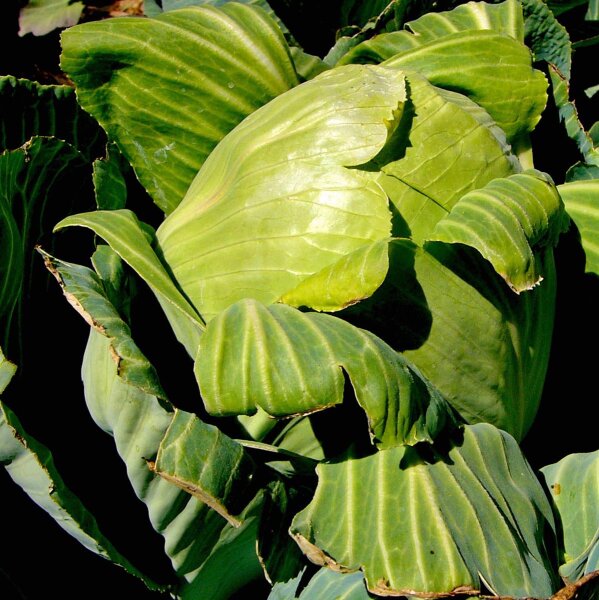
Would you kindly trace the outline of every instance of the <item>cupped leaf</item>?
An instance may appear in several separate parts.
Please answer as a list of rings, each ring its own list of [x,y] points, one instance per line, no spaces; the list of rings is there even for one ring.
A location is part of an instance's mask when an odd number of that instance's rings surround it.
[[[429,240],[466,244],[475,248],[488,260],[514,291],[519,292],[530,289],[542,280],[537,250],[546,247],[554,247],[560,234],[567,229],[569,222],[559,194],[549,176],[537,171],[530,171],[493,181],[483,188],[469,192],[460,199],[447,217],[439,222]]]
[[[7,471],[10,476],[36,504],[45,511],[69,534],[89,550],[117,564],[143,581],[150,589],[157,590],[164,589],[143,574],[125,557],[114,546],[101,532],[94,517],[66,484],[55,466],[53,456],[45,446],[30,436],[24,429],[16,415],[4,403],[0,401],[0,463]],[[17,368],[5,358],[0,347],[0,394],[4,391]]]
[[[341,59],[340,63],[357,62],[381,62],[398,54],[415,49],[459,32],[489,30],[509,36],[520,42],[524,42],[524,25],[521,4],[516,0],[509,0],[495,4],[483,2],[468,2],[449,11],[429,12],[415,20],[405,23],[405,31],[395,31],[383,33],[359,44]]]
[[[599,569],[599,451],[594,452],[571,454],[557,463],[545,467],[541,470],[552,493],[552,498],[561,522],[563,533],[563,549],[564,553],[560,573],[567,582],[573,583],[583,577]]]
[[[206,410],[214,415],[253,414],[259,406],[272,416],[285,416],[321,410],[342,403],[344,387],[343,368],[351,380],[358,402],[366,413],[373,441],[384,447],[432,440],[447,426],[456,425],[451,411],[443,398],[426,379],[397,353],[375,336],[332,316],[318,313],[302,313],[283,304],[265,307],[256,301],[247,299],[234,304],[211,321],[201,339],[195,369]]]
[[[307,278],[368,243],[389,237],[391,225],[387,196],[369,173],[349,167],[365,163],[381,150],[396,125],[406,98],[405,82],[402,73],[375,66],[349,65],[328,71],[280,96],[250,116],[220,143],[201,169],[181,204],[164,222],[157,232],[161,250],[176,280],[206,321],[242,297],[253,297],[265,303],[273,302]]]
[[[565,205],[567,212],[571,216],[580,232],[582,245],[586,255],[586,271],[599,274],[599,179],[592,179],[561,184],[557,187]]]
[[[411,237],[418,243],[422,243],[441,219],[448,213],[462,196],[471,190],[481,188],[495,178],[508,176],[521,170],[520,164],[512,154],[503,131],[496,126],[486,111],[463,95],[435,87],[415,72],[409,72],[408,77],[410,105],[403,114],[409,115],[397,131],[396,151],[376,157],[375,162],[382,172],[379,181],[400,214],[400,220],[394,233]],[[402,148],[404,152],[397,157],[397,150]]]
[[[63,32],[61,67],[76,83],[79,103],[97,119],[133,166],[140,180],[160,208],[168,214],[177,206],[203,162],[223,136],[254,110],[298,83],[287,45],[278,27],[264,11],[237,3],[229,3],[219,9],[211,6],[193,7],[165,13],[153,19],[137,17],[106,20],[78,25]]]
[[[160,476],[201,500],[222,515],[233,525],[240,526],[242,521],[236,516],[248,503],[247,493],[254,470],[254,464],[241,445],[226,436],[217,428],[203,422],[196,416],[177,409],[159,448],[155,464],[152,468]]]
[[[317,466],[319,483],[312,501],[294,520],[290,531],[311,560],[338,570],[363,570],[368,589],[378,595],[425,595],[429,597],[460,593],[478,593],[487,588],[493,595],[546,598],[557,589],[553,557],[548,549],[555,540],[555,529],[551,508],[542,488],[512,437],[490,425],[480,424],[464,428],[463,438],[446,452],[431,458],[417,448],[397,447],[360,458],[356,457]]]
[[[64,85],[42,85],[36,82],[17,78],[9,75],[0,77],[0,113],[3,117],[0,121],[0,150],[13,150],[22,146],[34,136],[55,137],[67,142],[79,150],[85,158],[90,159],[102,153],[104,140],[102,130],[94,120],[77,105],[74,88]]]
[[[510,37],[482,30],[455,33],[412,50],[394,56],[382,64],[390,67],[414,70],[423,75],[434,85],[464,94],[486,110],[498,126],[502,128],[510,142],[533,130],[540,118],[547,101],[547,80],[541,72],[532,68],[530,52],[526,46]],[[501,63],[497,63],[497,56],[502,56]]]
[[[482,2],[469,2],[449,11],[427,14],[404,25],[406,30],[382,33],[356,46],[340,60],[340,64],[355,63],[381,63],[398,68],[414,70],[425,76],[434,85],[462,93],[483,107],[506,133],[508,139],[511,143],[534,128],[545,106],[547,82],[542,73],[532,68],[530,51],[524,44],[524,23],[521,4],[515,0],[510,0],[495,5]],[[503,56],[499,64],[496,56]]]
[[[306,576],[303,572],[298,576],[284,583],[279,583],[274,586],[267,600],[317,600],[323,598],[335,598],[335,600],[369,600],[374,597],[369,594],[365,586],[363,575],[359,572],[349,573],[340,573],[327,568],[321,568],[299,592],[298,588]]]
[[[82,374],[86,402],[92,418],[105,431],[114,437],[117,450],[126,464],[127,473],[136,494],[147,506],[151,525],[165,537],[165,549],[184,588],[193,584],[196,590],[208,585],[212,591],[210,597],[225,600],[233,591],[262,574],[254,549],[257,526],[257,514],[262,503],[261,497],[251,498],[247,507],[240,514],[237,502],[245,499],[228,495],[236,490],[235,485],[227,491],[226,478],[235,479],[238,454],[229,451],[235,443],[231,440],[225,441],[226,451],[221,453],[223,436],[202,438],[210,443],[195,457],[199,464],[204,458],[202,482],[206,490],[218,492],[218,498],[212,497],[210,501],[230,517],[234,511],[239,528],[234,527],[212,508],[157,474],[151,467],[155,464],[163,440],[169,440],[168,432],[174,420],[173,408],[166,400],[143,390],[149,386],[133,385],[131,381],[119,376],[111,347],[128,346],[134,342],[121,339],[119,344],[92,328],[84,356]],[[222,567],[222,554],[228,551],[243,552],[240,568],[231,574],[221,591],[216,584],[215,565]],[[107,290],[119,289],[121,302],[126,294],[125,286],[118,286],[118,271],[97,258],[96,265],[101,263],[102,283],[107,285],[105,303],[109,303]],[[174,461],[165,447],[167,471],[184,476],[190,472]],[[203,426],[192,418],[183,416],[183,420],[197,432]],[[221,473],[216,466],[223,457],[229,459]],[[206,483],[209,472],[216,476],[216,481]],[[81,298],[78,290],[67,287],[67,291]],[[126,339],[127,331],[121,326],[120,335]],[[196,448],[203,446],[201,440],[195,440]],[[196,465],[200,471],[203,465]]]
[[[155,294],[167,316],[179,341],[184,345],[190,355],[195,355],[199,337],[204,327],[202,320],[194,309],[180,292],[153,249],[135,214],[128,209],[99,211],[69,216],[61,221],[55,226],[55,230],[73,226],[80,226],[88,228],[104,239],[121,258],[130,265],[149,286]]]
[[[87,267],[61,261],[39,249],[47,268],[57,280],[69,302],[88,324],[110,340],[110,351],[116,366],[118,375],[126,382],[146,392],[162,398],[166,397],[155,370],[133,341],[129,327],[113,304],[108,300],[104,285],[96,273]],[[110,250],[106,245],[96,251],[96,256],[104,250]]]
[[[416,35],[419,45],[393,55],[382,63],[386,66],[407,70],[413,70],[423,75],[434,85],[464,94],[484,108],[505,132],[510,142],[533,129],[538,122],[546,103],[547,81],[542,73],[532,68],[530,52],[526,46],[510,37],[487,30],[455,32],[423,44]],[[355,54],[359,48],[344,58],[344,62],[361,62],[365,60],[360,54]],[[368,60],[372,62],[372,50],[367,53]],[[497,64],[497,56],[502,56],[501,64]]]
[[[360,327],[367,329],[404,354],[438,389],[468,423],[489,422],[521,439],[534,420],[539,404],[546,374],[553,327],[556,286],[552,249],[546,248],[537,253],[545,277],[542,284],[525,294],[516,295],[478,251],[462,245],[428,242],[425,248],[403,242],[390,245],[388,274],[384,283],[371,297],[347,309],[339,315]]]
[[[26,311],[24,300],[30,291],[32,283],[31,268],[34,247],[43,235],[49,232],[56,220],[72,211],[72,200],[80,196],[83,180],[89,175],[84,157],[70,144],[55,138],[34,137],[20,148],[0,154],[0,268],[0,316],[1,320],[0,339],[5,350],[11,356],[18,356],[23,343],[22,336]]]
[[[36,36],[42,36],[58,28],[70,27],[76,24],[80,19],[84,6],[83,2],[68,0],[28,0],[25,6],[20,10],[19,19],[19,30],[18,34],[21,36],[31,33]]]

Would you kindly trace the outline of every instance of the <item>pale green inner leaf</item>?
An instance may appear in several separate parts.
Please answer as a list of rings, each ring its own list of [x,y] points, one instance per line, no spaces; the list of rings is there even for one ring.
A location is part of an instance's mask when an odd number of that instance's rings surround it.
[[[382,173],[379,180],[405,223],[403,234],[422,244],[438,222],[445,216],[466,192],[482,187],[495,178],[508,176],[521,170],[520,164],[511,153],[503,131],[497,127],[486,112],[463,95],[437,88],[412,71],[408,76],[410,100],[410,107],[404,111],[404,116],[409,114],[405,129],[397,128],[404,139],[405,155],[398,160],[393,154],[388,158],[377,158]]]
[[[404,77],[401,73],[378,67],[351,65],[326,72],[284,94],[250,116],[219,144],[197,176],[177,210],[164,221],[157,233],[161,250],[178,283],[204,318],[208,320],[235,301],[249,296],[267,304],[275,301],[302,281],[364,245],[389,237],[391,222],[387,197],[369,173],[347,167],[365,163],[381,150],[396,125],[406,98]]]
[[[338,261],[302,281],[297,287],[286,293],[280,298],[280,302],[296,307],[307,306],[319,311],[337,311],[370,296],[382,283],[388,271],[388,239],[363,246],[357,250],[343,257]]]

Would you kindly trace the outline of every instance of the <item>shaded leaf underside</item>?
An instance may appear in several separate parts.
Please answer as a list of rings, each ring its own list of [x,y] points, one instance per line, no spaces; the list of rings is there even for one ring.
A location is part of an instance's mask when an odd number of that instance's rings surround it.
[[[24,429],[18,418],[4,403],[0,402],[0,463],[7,471],[10,476],[37,505],[44,510],[68,533],[89,550],[117,564],[142,580],[150,589],[157,590],[162,589],[150,578],[145,576],[124,557],[101,532],[96,521],[79,499],[67,486],[55,467],[52,455],[47,448],[29,435]],[[0,394],[5,389],[16,369],[4,356],[0,348]]]

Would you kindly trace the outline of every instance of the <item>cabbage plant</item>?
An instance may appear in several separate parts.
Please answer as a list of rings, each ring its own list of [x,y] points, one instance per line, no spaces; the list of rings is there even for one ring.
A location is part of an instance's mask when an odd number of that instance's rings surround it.
[[[478,596],[544,598],[590,590],[599,573],[598,453],[573,454],[535,473],[520,445],[536,420],[548,371],[558,286],[553,250],[575,221],[581,233],[589,271],[596,272],[597,151],[568,94],[570,42],[550,9],[541,1],[470,2],[436,13],[401,2],[344,2],[346,26],[324,58],[305,52],[267,2],[166,2],[147,5],[146,15],[78,24],[63,31],[61,67],[74,84],[78,106],[98,123],[108,141],[106,155],[92,164],[97,209],[69,214],[55,224],[56,237],[66,239],[81,227],[94,233],[96,244],[88,265],[66,262],[40,246],[38,252],[70,303],[91,326],[82,368],[86,405],[96,425],[112,436],[134,490],[160,534],[176,580],[167,590],[176,598],[229,598],[261,580],[269,599]],[[0,457],[27,492],[47,488],[37,501],[87,546],[141,578],[152,589],[164,589],[150,573],[142,573],[89,521],[86,510],[47,463],[48,451],[31,440],[10,408],[2,406]],[[563,183],[535,167],[533,135],[550,97],[582,155]],[[130,166],[160,217],[148,219],[129,205],[122,172]],[[136,288],[150,289],[168,326],[163,338],[146,334],[155,327],[136,299]],[[155,368],[148,356],[176,354],[182,346],[184,358]],[[0,388],[7,386],[15,367],[2,355]],[[5,294],[16,307],[20,296],[5,285]],[[190,376],[196,382],[190,396],[181,381]]]

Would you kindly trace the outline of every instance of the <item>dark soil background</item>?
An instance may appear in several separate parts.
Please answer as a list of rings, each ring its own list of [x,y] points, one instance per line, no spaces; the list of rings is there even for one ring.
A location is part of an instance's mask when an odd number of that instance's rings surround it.
[[[65,301],[56,283],[46,273],[40,258],[34,272],[36,285],[32,291],[24,334],[27,357],[16,386],[10,386],[5,400],[21,419],[27,431],[52,450],[56,465],[64,478],[97,518],[103,532],[136,566],[162,583],[169,583],[170,565],[163,553],[162,538],[150,528],[143,505],[135,498],[111,438],[94,425],[85,406],[80,377],[80,364],[89,328]],[[556,461],[568,453],[597,450],[596,420],[590,415],[589,404],[596,401],[595,384],[596,352],[592,351],[599,336],[599,277],[584,274],[584,258],[575,229],[564,236],[556,253],[559,283],[556,326],[547,382],[539,416],[522,446],[534,469]],[[156,600],[169,595],[149,592],[143,584],[118,567],[84,549],[28,498],[12,481],[5,470],[0,468],[0,600],[36,600],[44,598],[71,600],[94,597]],[[17,36],[19,1],[5,1],[0,11],[0,75],[9,74],[48,83],[63,82],[58,66],[59,38],[58,31],[41,38]],[[336,3],[279,1],[272,3],[286,23],[296,22],[296,29],[292,32],[308,51],[322,55],[334,42]],[[536,167],[551,173],[557,183],[563,182],[567,168],[579,159],[574,143],[566,137],[551,101],[533,137]],[[597,83],[594,71],[587,66],[597,64],[594,47],[581,47],[575,52],[572,88],[583,122],[589,126],[599,117],[595,101],[588,99],[581,91]],[[86,264],[91,251],[89,235],[76,242],[72,232],[55,251],[57,256]],[[131,181],[131,198],[150,223],[156,216],[135,181]],[[319,17],[308,20],[297,17],[301,9]],[[252,597],[266,597],[263,586]],[[72,254],[77,247],[80,257]]]

